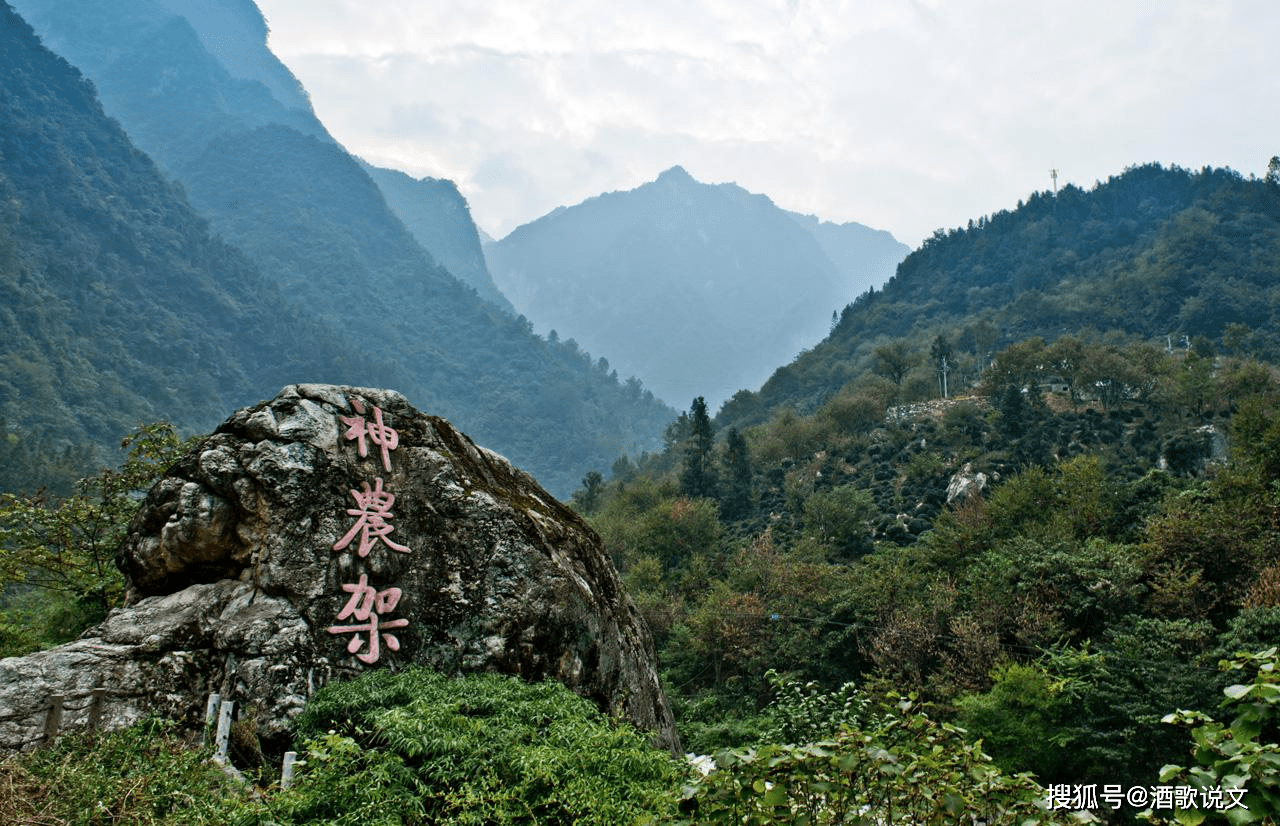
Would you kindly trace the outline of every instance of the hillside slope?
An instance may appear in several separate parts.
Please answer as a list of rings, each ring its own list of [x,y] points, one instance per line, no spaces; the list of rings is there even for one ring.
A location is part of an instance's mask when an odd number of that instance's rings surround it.
[[[297,375],[327,376],[342,382],[367,374],[375,382],[396,383],[403,377],[384,360],[355,348],[343,332],[325,329],[287,300],[243,255],[214,238],[180,192],[102,111],[91,84],[66,62],[43,48],[30,28],[6,5],[0,5],[0,314],[6,334],[0,342],[0,416],[28,433],[61,442],[110,444],[140,423],[165,417],[193,429],[211,428],[224,411],[269,395]]]
[[[450,273],[473,288],[481,298],[514,315],[516,310],[495,285],[486,265],[479,231],[471,217],[468,203],[451,180],[427,177],[417,180],[403,172],[363,164],[364,168],[377,184],[390,207],[423,248],[429,250]]]
[[[938,334],[950,339],[957,362],[968,359],[971,375],[995,350],[1033,335],[1051,339],[1093,328],[1175,345],[1202,336],[1248,355],[1276,359],[1280,352],[1280,186],[1222,169],[1187,170],[1151,164],[1129,169],[1087,191],[1071,185],[1056,193],[1036,193],[1015,209],[971,221],[966,228],[937,233],[902,262],[894,278],[880,291],[867,292],[844,309],[838,325],[822,343],[776,372],[757,393],[742,393],[724,409],[723,422],[741,425],[762,420],[780,406],[810,410],[871,368],[874,349],[899,340],[924,358]]]

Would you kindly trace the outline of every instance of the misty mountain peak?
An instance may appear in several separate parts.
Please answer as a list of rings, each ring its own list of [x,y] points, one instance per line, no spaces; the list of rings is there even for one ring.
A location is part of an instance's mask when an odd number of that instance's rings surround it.
[[[602,194],[524,225],[485,250],[493,280],[521,314],[592,352],[607,353],[610,364],[622,375],[635,375],[662,398],[680,406],[699,394],[713,407],[743,388],[759,386],[766,378],[764,365],[784,361],[829,333],[831,314],[869,286],[886,282],[897,260],[857,284],[834,264],[823,243],[762,194],[753,194],[733,183],[701,184],[677,165],[634,190]],[[862,249],[845,251],[843,235],[830,241],[844,258],[863,258]]]
[[[661,173],[656,180],[656,182],[675,186],[677,185],[696,184],[697,182],[681,165],[676,165]]]

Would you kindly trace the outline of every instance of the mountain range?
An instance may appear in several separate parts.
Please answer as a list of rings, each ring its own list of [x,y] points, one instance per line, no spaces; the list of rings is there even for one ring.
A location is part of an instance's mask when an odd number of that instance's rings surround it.
[[[244,373],[244,389],[220,388],[234,397],[212,404],[203,418],[171,405],[157,408],[188,428],[203,428],[217,414],[274,393],[281,384],[300,380],[388,385],[401,390],[423,408],[451,419],[481,443],[503,453],[562,496],[590,467],[607,467],[617,456],[654,448],[673,413],[636,382],[624,382],[573,344],[546,341],[532,332],[532,325],[448,271],[422,243],[432,243],[422,212],[434,208],[443,214],[439,224],[463,230],[442,247],[441,257],[484,286],[478,237],[462,199],[429,181],[404,184],[396,174],[376,173],[395,194],[387,197],[366,167],[334,141],[315,117],[300,85],[268,51],[263,16],[250,0],[192,3],[177,0],[135,0],[107,5],[81,0],[24,0],[16,5],[48,45],[86,74],[101,95],[102,107],[181,189],[162,183],[180,201],[184,194],[212,234],[230,246],[279,296],[255,309],[271,315],[273,305],[288,306],[312,323],[312,332],[279,345],[308,357],[349,344],[356,352],[334,361],[343,369],[293,370],[283,383],[277,377],[290,358],[269,347],[221,368]],[[15,396],[1,400],[9,423],[38,426]],[[95,404],[78,407],[64,401],[69,417],[110,421]],[[136,327],[139,309],[124,304],[117,324]],[[14,95],[8,100],[19,120],[33,102]],[[140,221],[172,222],[163,211],[135,212]],[[100,160],[80,151],[66,161],[82,167]],[[156,371],[185,371],[185,366],[162,359]],[[66,128],[114,128],[103,119]],[[150,272],[151,278],[176,280],[171,268]],[[417,237],[388,201],[396,203],[419,233]],[[131,292],[134,284],[107,282],[110,288]],[[219,328],[213,315],[196,325]],[[53,362],[62,358],[56,347],[46,347]]]
[[[713,408],[738,390],[760,386],[772,368],[821,340],[831,327],[832,314],[859,293],[886,282],[909,250],[886,233],[855,224],[838,225],[780,210],[767,196],[750,193],[736,185],[699,183],[682,167],[674,167],[634,190],[603,194],[571,207],[560,208],[484,247],[490,270],[500,290],[542,331],[573,339],[590,351],[605,353],[620,373],[636,375],[663,400],[681,406],[702,395]]]
[[[1259,181],[1224,169],[1135,166],[1087,190],[1071,185],[934,236],[892,268],[905,249],[885,233],[789,213],[733,184],[707,185],[675,166],[648,184],[559,209],[485,245],[453,183],[374,168],[347,153],[314,117],[304,89],[266,48],[266,25],[251,0],[123,0],[108,7],[85,0],[18,0],[55,57],[6,4],[0,100],[0,309],[8,334],[0,346],[0,414],[4,426],[34,437],[109,445],[141,421],[167,417],[189,431],[208,429],[221,414],[301,380],[394,386],[518,463],[563,497],[587,472],[658,447],[675,413],[645,386],[681,407],[695,395],[723,402],[717,424],[748,427],[787,409],[810,412],[875,371],[877,349],[890,345],[916,358],[914,396],[929,395],[931,344],[948,343],[958,384],[972,379],[995,351],[1017,340],[1079,332],[1168,344],[1195,340],[1273,360],[1280,357],[1280,174]]]

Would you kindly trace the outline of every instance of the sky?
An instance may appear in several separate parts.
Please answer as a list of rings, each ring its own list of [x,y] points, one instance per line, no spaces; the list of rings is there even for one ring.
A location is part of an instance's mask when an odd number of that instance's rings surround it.
[[[479,226],[496,238],[552,210],[604,192],[636,188],[676,164],[704,183],[734,182],[791,210],[887,230],[913,248],[932,233],[1006,208],[1034,192],[1071,183],[1087,188],[1138,163],[1225,167],[1261,177],[1280,144],[1280,4],[1271,0],[861,0],[483,0],[257,0],[271,28],[270,47],[306,86],[318,116],[345,148],[375,164],[457,182]]]

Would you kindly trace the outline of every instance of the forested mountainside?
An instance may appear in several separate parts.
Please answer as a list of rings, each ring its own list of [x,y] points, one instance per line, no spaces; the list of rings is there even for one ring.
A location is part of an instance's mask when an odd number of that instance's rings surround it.
[[[471,218],[467,202],[452,181],[428,177],[417,180],[403,172],[363,164],[364,168],[373,178],[391,208],[422,247],[428,250],[452,275],[472,287],[485,300],[514,315],[516,310],[495,285],[487,268],[478,229]]]
[[[1171,351],[1139,340],[1061,337],[1050,345],[1035,337],[997,351],[979,386],[962,397],[898,404],[904,389],[887,377],[866,373],[806,416],[784,407],[763,424],[719,431],[699,402],[669,430],[666,453],[615,465],[612,479],[589,477],[573,499],[598,529],[653,631],[685,748],[708,754],[730,745],[809,742],[832,732],[886,692],[930,701],[937,716],[962,727],[1008,772],[1033,771],[1041,784],[1149,785],[1185,776],[1161,767],[1188,763],[1188,731],[1160,720],[1181,708],[1214,714],[1226,686],[1241,683],[1241,673],[1219,673],[1219,660],[1274,647],[1280,635],[1280,370],[1250,358],[1216,353],[1206,340]],[[1099,385],[1086,373],[1061,376],[1062,363],[1104,363],[1132,384]],[[787,699],[808,711],[803,723],[778,731],[775,712]],[[1268,770],[1253,762],[1247,786],[1269,788]],[[1252,740],[1275,741],[1242,730],[1235,735],[1252,756]],[[1136,809],[1126,807],[1110,822],[1132,823]],[[1205,746],[1206,761],[1222,753]]]
[[[234,406],[271,394],[300,376],[328,375],[337,380],[396,384],[405,377],[388,359],[357,346],[345,330],[325,328],[304,313],[239,252],[211,236],[208,225],[101,108],[91,84],[63,60],[43,48],[29,26],[6,5],[0,8],[0,285],[5,334],[0,349],[0,416],[58,453],[69,444],[112,445],[141,422],[167,418],[194,429],[209,429]]]
[[[1034,335],[1050,341],[1064,333],[1113,331],[1176,345],[1202,335],[1236,351],[1276,359],[1280,354],[1280,188],[1274,180],[1254,180],[1225,169],[1189,170],[1150,164],[1133,167],[1088,190],[1069,185],[1057,193],[1037,192],[1015,209],[981,217],[964,228],[938,232],[904,260],[885,289],[865,293],[846,308],[828,339],[776,372],[757,393],[743,392],[722,410],[722,425],[759,423],[781,405],[809,411],[875,364],[876,350],[891,346],[915,354],[923,369],[925,386],[937,383],[927,354],[939,335],[953,349],[950,367],[962,384],[973,379],[995,350]]]
[[[225,16],[241,19],[240,26],[224,28],[215,41],[223,45],[217,56],[209,52],[191,21],[174,9],[187,4],[172,0],[129,0],[108,4],[84,0],[17,0],[10,5],[37,30],[46,47],[67,59],[94,82],[106,111],[122,123],[133,141],[171,174],[200,156],[211,139],[271,124],[285,125],[301,133],[332,141],[312,111],[299,82],[272,57],[260,65],[275,63],[272,71],[249,71],[242,50],[230,46],[232,36],[253,36],[252,50],[265,53],[266,25],[252,0],[228,0],[204,4],[198,22],[209,25]],[[237,74],[228,71],[220,57],[241,68]],[[256,25],[247,25],[242,21],[256,17]]]
[[[819,341],[830,329],[833,313],[862,290],[885,283],[904,248],[886,234],[824,224],[782,211],[767,198],[732,184],[710,185],[698,182],[677,166],[634,190],[604,194],[553,212],[519,228],[485,249],[493,279],[518,309],[543,329],[577,341],[590,351],[604,353],[621,372],[638,376],[664,400],[681,403],[701,394],[715,404],[745,387],[758,387],[772,368]],[[833,264],[829,246],[847,270]]]
[[[939,715],[967,729],[1007,772],[1033,771],[1042,783],[1133,785],[1187,760],[1186,730],[1160,721],[1178,709],[1211,709],[1240,674],[1219,674],[1217,664],[1241,651],[1258,652],[1280,643],[1280,340],[1280,158],[1263,181],[1225,171],[1137,166],[1088,192],[1070,187],[932,239],[903,262],[892,282],[849,305],[827,340],[775,374],[759,393],[741,392],[713,419],[701,398],[667,430],[665,452],[615,464],[611,478],[589,476],[573,498],[600,532],[655,633],[685,746],[700,752],[782,736],[811,737],[885,690],[931,699]],[[785,695],[814,712],[813,725],[778,733],[770,715]],[[1134,809],[1122,809],[1114,822],[1133,822]]]
[[[265,277],[334,333],[342,330],[381,363],[398,365],[394,385],[423,407],[451,419],[477,441],[504,454],[535,475],[551,490],[565,495],[589,467],[605,467],[619,455],[657,447],[660,430],[675,414],[634,381],[627,382],[572,343],[548,342],[533,334],[531,323],[492,306],[438,264],[394,214],[366,170],[326,134],[308,108],[298,109],[299,95],[282,92],[279,71],[261,81],[262,68],[245,69],[244,49],[232,50],[233,64],[250,77],[234,76],[205,48],[191,22],[152,0],[133,0],[108,7],[96,3],[23,0],[18,7],[30,16],[38,32],[84,70],[102,91],[104,106],[182,187],[215,233],[242,250]],[[265,28],[240,25],[224,30],[255,33],[257,51],[266,55]],[[229,0],[217,7],[244,14],[250,5]],[[318,375],[294,374],[291,381],[336,380]],[[357,383],[376,383],[370,370]],[[223,19],[205,13],[195,23]]]

